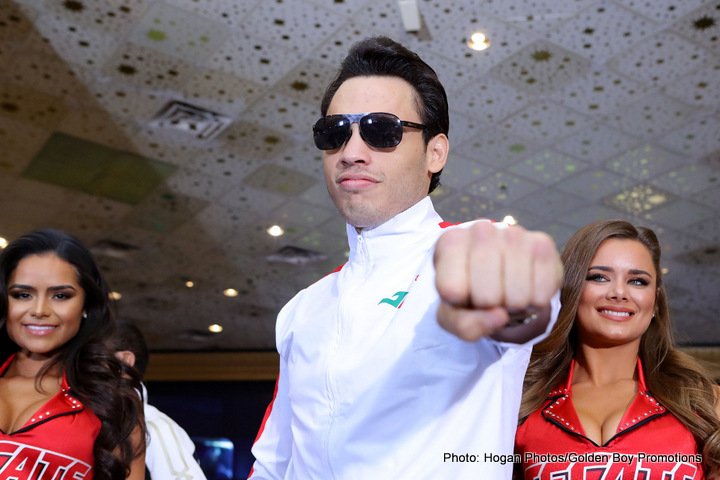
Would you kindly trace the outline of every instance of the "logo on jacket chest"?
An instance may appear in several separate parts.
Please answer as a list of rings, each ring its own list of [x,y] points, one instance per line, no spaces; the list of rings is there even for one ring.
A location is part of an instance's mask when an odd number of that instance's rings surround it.
[[[397,309],[401,308],[405,299],[409,292],[409,291],[398,291],[389,297],[383,298],[378,302],[378,305],[387,304]],[[420,276],[419,274],[414,277],[412,284],[416,283]]]

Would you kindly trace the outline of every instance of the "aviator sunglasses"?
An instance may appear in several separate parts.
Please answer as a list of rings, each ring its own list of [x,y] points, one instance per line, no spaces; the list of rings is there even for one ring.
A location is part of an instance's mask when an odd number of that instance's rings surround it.
[[[314,143],[319,150],[331,150],[339,148],[349,140],[352,134],[351,125],[358,122],[360,135],[363,141],[370,146],[376,148],[389,148],[396,147],[401,142],[403,135],[403,126],[424,130],[427,126],[409,121],[400,120],[396,115],[382,112],[375,112],[371,113],[329,115],[319,119],[313,127]]]

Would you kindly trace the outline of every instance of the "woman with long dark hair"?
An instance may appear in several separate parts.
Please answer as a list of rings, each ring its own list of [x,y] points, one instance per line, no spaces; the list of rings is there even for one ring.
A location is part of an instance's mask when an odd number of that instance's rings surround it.
[[[11,455],[0,467],[0,478],[61,478],[111,480],[144,478],[145,429],[142,414],[142,404],[136,390],[140,385],[136,374],[116,358],[108,343],[114,328],[107,285],[89,251],[74,237],[63,232],[48,229],[32,232],[11,242],[0,255],[0,403],[0,443],[4,455]]]
[[[543,480],[553,478],[672,478],[693,479],[714,478],[720,471],[720,415],[718,387],[693,358],[679,351],[673,343],[668,304],[660,266],[660,246],[654,231],[619,220],[604,220],[587,225],[572,236],[562,254],[565,272],[561,295],[562,306],[555,328],[546,339],[535,346],[525,380],[516,447],[522,461],[522,478]]]

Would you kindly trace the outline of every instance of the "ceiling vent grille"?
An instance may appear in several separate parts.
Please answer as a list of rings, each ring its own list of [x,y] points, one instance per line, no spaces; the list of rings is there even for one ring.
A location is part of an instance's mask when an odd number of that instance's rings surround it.
[[[151,126],[178,130],[194,136],[199,139],[206,140],[214,138],[232,122],[232,118],[190,104],[178,101],[172,101],[165,106],[150,122]]]
[[[273,254],[266,256],[266,261],[273,262],[287,263],[295,265],[303,265],[322,261],[326,259],[327,255],[315,251],[294,246],[287,246],[283,247]]]
[[[122,242],[110,239],[101,239],[90,247],[91,252],[96,256],[101,257],[107,257],[117,259],[125,259],[134,251],[140,249],[137,246]]]

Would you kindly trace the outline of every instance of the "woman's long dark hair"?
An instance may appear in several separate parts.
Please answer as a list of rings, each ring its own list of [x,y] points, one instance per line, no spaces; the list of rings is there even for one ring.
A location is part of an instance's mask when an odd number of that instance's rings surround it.
[[[84,314],[78,333],[61,347],[60,351],[41,371],[37,379],[38,384],[52,366],[59,366],[66,376],[73,395],[91,409],[103,424],[94,445],[94,478],[98,480],[117,480],[126,478],[129,473],[131,463],[145,448],[145,428],[142,413],[143,407],[137,392],[140,388],[140,381],[137,374],[116,358],[109,345],[115,326],[108,295],[109,289],[88,249],[75,237],[57,230],[46,229],[32,232],[11,242],[0,255],[0,349],[2,361],[18,350],[18,346],[8,336],[6,325],[8,309],[8,281],[20,261],[30,255],[53,254],[73,266],[85,295],[84,304]],[[138,426],[142,432],[139,445],[133,445],[131,435]]]

